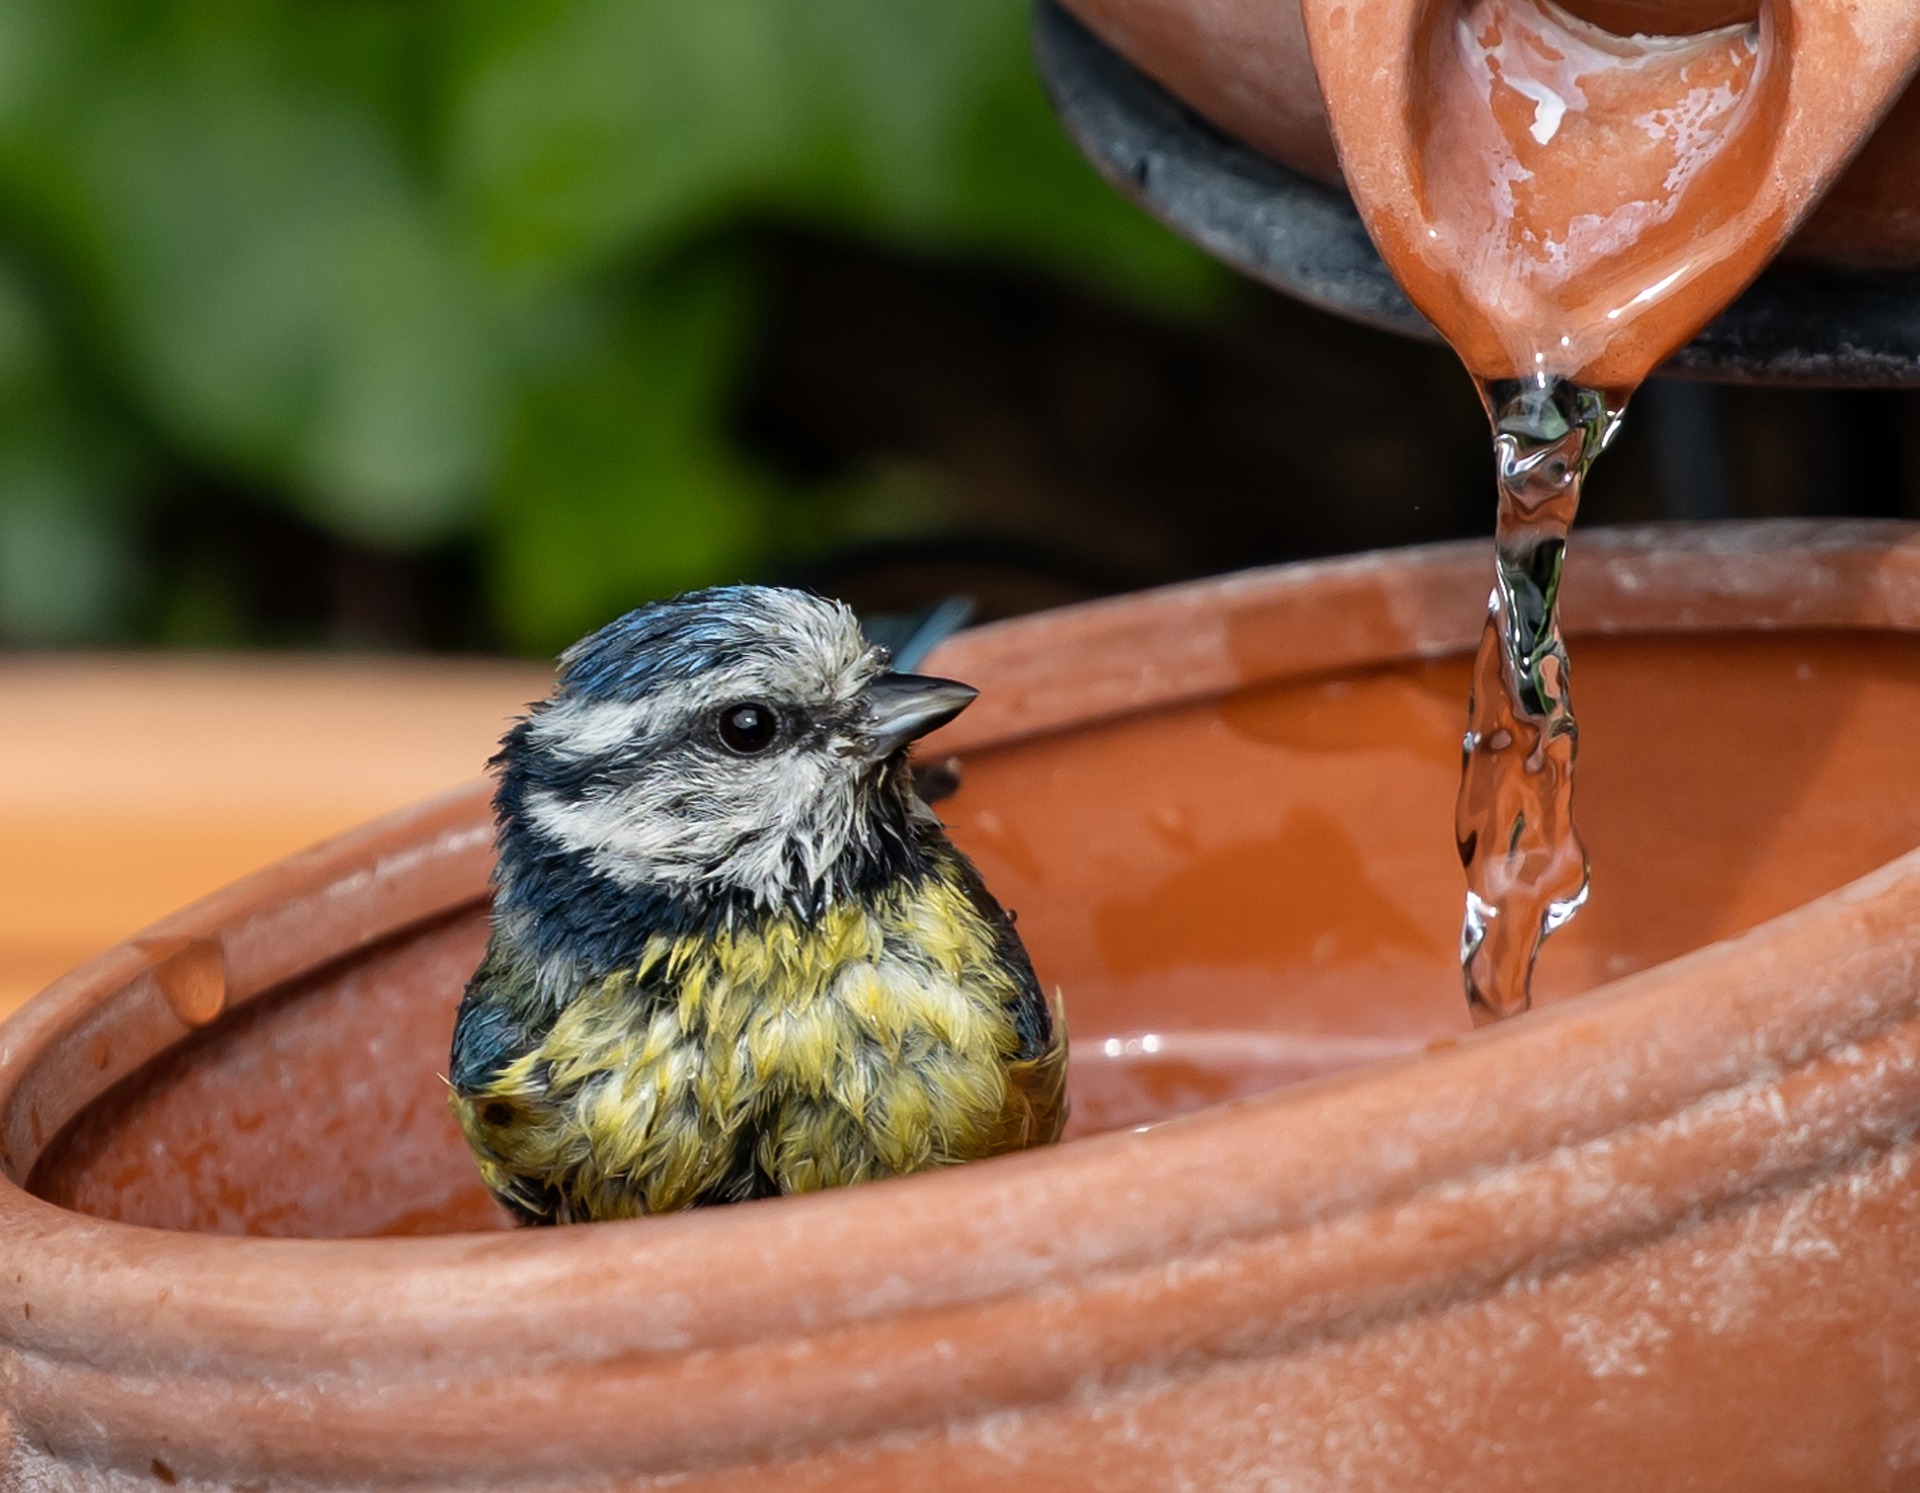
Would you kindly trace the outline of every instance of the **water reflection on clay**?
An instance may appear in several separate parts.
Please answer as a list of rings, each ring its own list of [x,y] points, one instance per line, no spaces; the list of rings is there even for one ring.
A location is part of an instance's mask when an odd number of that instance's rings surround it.
[[[1428,1045],[1416,1038],[1322,1035],[1253,1031],[1192,1032],[1175,1030],[1110,1036],[1076,1049],[1071,1077],[1073,1113],[1068,1136],[1152,1125],[1199,1109],[1422,1050]]]
[[[1347,966],[1395,949],[1431,957],[1446,948],[1446,940],[1421,927],[1368,873],[1363,854],[1339,820],[1325,810],[1305,805],[1292,810],[1272,833],[1190,852],[1172,873],[1141,887],[1136,895],[1113,897],[1094,911],[1097,936],[1108,967],[1130,973],[1166,971],[1199,959],[1207,965]]]
[[[1556,607],[1560,573],[1585,471],[1614,433],[1628,393],[1658,355],[1632,346],[1631,323],[1722,258],[1708,238],[1715,200],[1765,165],[1750,95],[1763,66],[1760,23],[1740,23],[1695,36],[1614,35],[1543,0],[1468,0],[1430,35],[1436,98],[1421,130],[1436,225],[1412,251],[1457,283],[1462,314],[1450,332],[1477,377],[1494,423],[1497,472],[1496,581],[1470,702],[1455,830],[1468,881],[1459,952],[1468,1002],[1476,1023],[1524,1011],[1540,942],[1578,913],[1589,891],[1588,861],[1571,812],[1577,734]],[[1620,392],[1584,388],[1567,377],[1600,366],[1614,369]]]
[[[1587,893],[1587,859],[1571,815],[1576,736],[1554,602],[1581,481],[1638,384],[1755,275],[1901,82],[1891,58],[1910,66],[1913,20],[1898,7],[1687,8],[1691,19],[1735,17],[1732,24],[1691,35],[1620,34],[1604,28],[1635,9],[1603,2],[1586,20],[1550,0],[1464,0],[1440,6],[1398,0],[1368,22],[1342,0],[1302,0],[1305,22],[1347,181],[1376,246],[1408,296],[1452,345],[1487,397],[1499,474],[1496,589],[1473,692],[1456,829],[1468,881],[1460,949],[1470,1007],[1477,1022],[1523,1010],[1539,941],[1577,913]]]
[[[1460,785],[1460,714],[1471,660],[1455,658],[1273,687],[969,759],[967,787],[943,808],[960,841],[1019,917],[1045,982],[1063,987],[1077,1034],[1205,1029],[1437,1035],[1465,1029],[1457,960],[1460,866],[1442,831]],[[1535,977],[1535,1000],[1557,1000],[1754,925],[1920,844],[1920,781],[1902,767],[1903,742],[1920,729],[1920,645],[1904,638],[1775,636],[1581,640],[1581,825],[1607,892],[1547,946]],[[1018,824],[1030,860],[1024,869],[998,852],[999,826]],[[1683,740],[1662,727],[1683,716],[1694,723]]]
[[[214,940],[167,939],[141,945],[154,962],[152,978],[170,1010],[187,1026],[199,1028],[215,1020],[225,1008],[227,997],[224,957],[220,945]]]
[[[1005,777],[996,753],[969,763],[988,773],[943,807],[955,833],[1019,916],[1028,944],[1071,926],[1059,963],[1042,969],[1043,978],[1066,988],[1076,1035],[1085,1032],[1089,1002],[1101,1011],[1094,1030],[1152,1030],[1172,1010],[1183,1028],[1270,1028],[1280,1022],[1308,1031],[1372,1030],[1429,1033],[1461,1025],[1456,997],[1437,974],[1453,962],[1458,904],[1445,882],[1457,873],[1443,834],[1435,837],[1458,777],[1459,704],[1466,677],[1464,660],[1447,660],[1265,689],[1016,749]],[[1003,851],[1006,827],[1014,824],[1042,874]],[[1098,994],[1078,994],[1090,977]]]
[[[1419,128],[1433,228],[1412,250],[1455,285],[1469,317],[1448,328],[1474,372],[1485,378],[1541,367],[1571,375],[1608,359],[1624,326],[1714,268],[1718,256],[1709,237],[1767,162],[1760,98],[1770,62],[1759,22],[1741,22],[1693,36],[1617,35],[1579,19],[1548,0],[1472,0],[1459,7],[1436,7],[1427,43],[1432,95],[1422,95]]]
[[[1509,255],[1529,260],[1543,277],[1560,279],[1639,243],[1650,229],[1673,218],[1694,179],[1722,149],[1751,83],[1759,56],[1757,23],[1737,23],[1705,36],[1616,36],[1541,0],[1515,4],[1476,0],[1455,13],[1452,39],[1463,77],[1476,95],[1477,117],[1494,126],[1498,166],[1483,183],[1485,221]],[[1574,137],[1602,133],[1620,176],[1602,195],[1578,175],[1587,143]]]

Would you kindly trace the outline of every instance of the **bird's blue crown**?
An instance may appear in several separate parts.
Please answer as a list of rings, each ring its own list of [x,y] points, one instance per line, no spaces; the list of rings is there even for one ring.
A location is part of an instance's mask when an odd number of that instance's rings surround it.
[[[692,681],[737,663],[748,654],[787,647],[796,622],[830,626],[840,624],[844,613],[833,603],[799,590],[748,585],[727,585],[690,592],[631,611],[571,646],[561,657],[558,678],[559,691],[590,701],[634,702],[667,684]]]

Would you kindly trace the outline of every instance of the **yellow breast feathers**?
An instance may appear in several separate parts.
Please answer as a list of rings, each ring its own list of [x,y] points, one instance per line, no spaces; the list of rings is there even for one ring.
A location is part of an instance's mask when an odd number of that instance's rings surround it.
[[[493,1189],[536,1215],[557,1219],[621,1217],[774,1193],[807,1191],[974,1159],[1055,1140],[1064,1121],[1065,1027],[996,944],[996,932],[962,887],[936,877],[838,906],[808,925],[789,914],[719,936],[654,940],[637,967],[587,989],[563,1008],[543,1038],[472,1095],[455,1095],[455,1109]]]

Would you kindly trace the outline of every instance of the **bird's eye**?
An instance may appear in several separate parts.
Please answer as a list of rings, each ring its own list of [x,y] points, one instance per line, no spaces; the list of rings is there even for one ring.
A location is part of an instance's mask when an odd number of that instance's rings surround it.
[[[727,707],[719,717],[718,729],[721,740],[731,750],[742,755],[757,753],[767,748],[774,740],[778,726],[778,717],[771,707],[756,701]]]

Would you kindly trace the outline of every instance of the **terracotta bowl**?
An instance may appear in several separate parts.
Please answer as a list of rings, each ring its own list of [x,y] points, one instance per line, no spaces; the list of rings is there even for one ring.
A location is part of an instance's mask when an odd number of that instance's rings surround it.
[[[0,1487],[30,1489],[700,1489],[1562,1487],[1897,1488],[1920,1477],[1920,1198],[1910,1174],[1920,1113],[1920,867],[1920,530],[1788,525],[1586,535],[1569,581],[1594,901],[1542,966],[1550,1008],[1469,1036],[1452,965],[1460,884],[1448,837],[1465,671],[1489,580],[1483,545],[1435,548],[1237,576],[979,630],[938,661],[986,691],[942,743],[965,767],[949,816],[1069,1002],[1078,1135],[1049,1151],[827,1195],[559,1232],[502,1233],[444,1113],[440,1075],[455,997],[481,945],[490,834],[477,785],[280,863],[70,974],[0,1029]]]
[[[1299,0],[1065,0],[1066,5],[1128,59],[1230,135],[1325,183],[1339,183],[1340,169],[1308,46]],[[1910,86],[1860,146],[1859,152],[1785,250],[1791,259],[1856,268],[1906,270],[1920,268],[1920,150],[1920,86]],[[1757,18],[1764,0],[1562,0],[1562,8],[1615,33],[1688,34]],[[1882,0],[1867,10],[1885,16],[1903,8],[1908,0]],[[1818,55],[1798,60],[1815,69],[1837,67],[1837,63]],[[1377,29],[1381,18],[1370,14],[1364,24]],[[1911,55],[1895,66],[1912,67]]]

